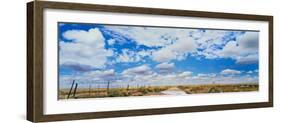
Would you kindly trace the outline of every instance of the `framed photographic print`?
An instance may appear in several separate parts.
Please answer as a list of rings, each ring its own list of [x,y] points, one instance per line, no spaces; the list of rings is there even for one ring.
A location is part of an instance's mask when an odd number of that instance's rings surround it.
[[[40,122],[100,118],[147,115],[192,112],[266,107],[273,107],[273,16],[193,11],[116,6],[75,3],[70,3],[39,1],[27,3],[27,90],[27,120],[35,122]]]

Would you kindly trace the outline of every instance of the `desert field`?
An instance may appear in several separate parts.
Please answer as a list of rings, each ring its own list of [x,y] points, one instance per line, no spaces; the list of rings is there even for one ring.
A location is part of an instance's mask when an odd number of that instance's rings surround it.
[[[79,88],[74,91],[73,90],[70,94],[70,89],[60,89],[59,92],[59,99],[72,99],[91,98],[95,98],[116,97],[120,97],[139,96],[143,96],[164,95],[186,95],[190,94],[211,93],[216,93],[237,92],[241,92],[258,91],[260,85],[256,84],[248,83],[250,84],[217,84],[195,85],[188,85],[166,86],[146,86],[136,87],[114,88]]]

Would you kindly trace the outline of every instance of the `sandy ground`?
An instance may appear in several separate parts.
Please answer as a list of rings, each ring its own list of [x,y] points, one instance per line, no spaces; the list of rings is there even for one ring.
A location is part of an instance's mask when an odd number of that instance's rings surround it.
[[[161,92],[162,94],[169,95],[186,95],[186,93],[184,91],[177,87],[174,87],[170,88],[166,90]]]

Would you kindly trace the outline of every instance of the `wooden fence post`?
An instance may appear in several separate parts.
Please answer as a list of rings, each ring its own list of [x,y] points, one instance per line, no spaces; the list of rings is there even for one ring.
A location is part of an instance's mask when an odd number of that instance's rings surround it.
[[[75,82],[75,80],[73,80],[70,90],[67,97],[68,100],[70,96],[73,88],[73,86]]]
[[[107,86],[107,94],[109,94],[109,89],[110,81],[108,81]]]
[[[127,86],[127,91],[129,91],[129,83]]]
[[[73,97],[75,98],[77,97],[75,97],[78,85],[78,83],[76,83],[74,90]]]
[[[91,84],[89,84],[89,98],[91,95]]]

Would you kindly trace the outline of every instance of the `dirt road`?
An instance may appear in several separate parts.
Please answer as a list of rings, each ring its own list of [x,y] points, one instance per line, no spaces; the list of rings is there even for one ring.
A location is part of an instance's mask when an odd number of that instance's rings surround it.
[[[170,88],[166,90],[161,92],[162,94],[169,95],[186,95],[186,93],[184,91],[177,87],[174,87]]]

